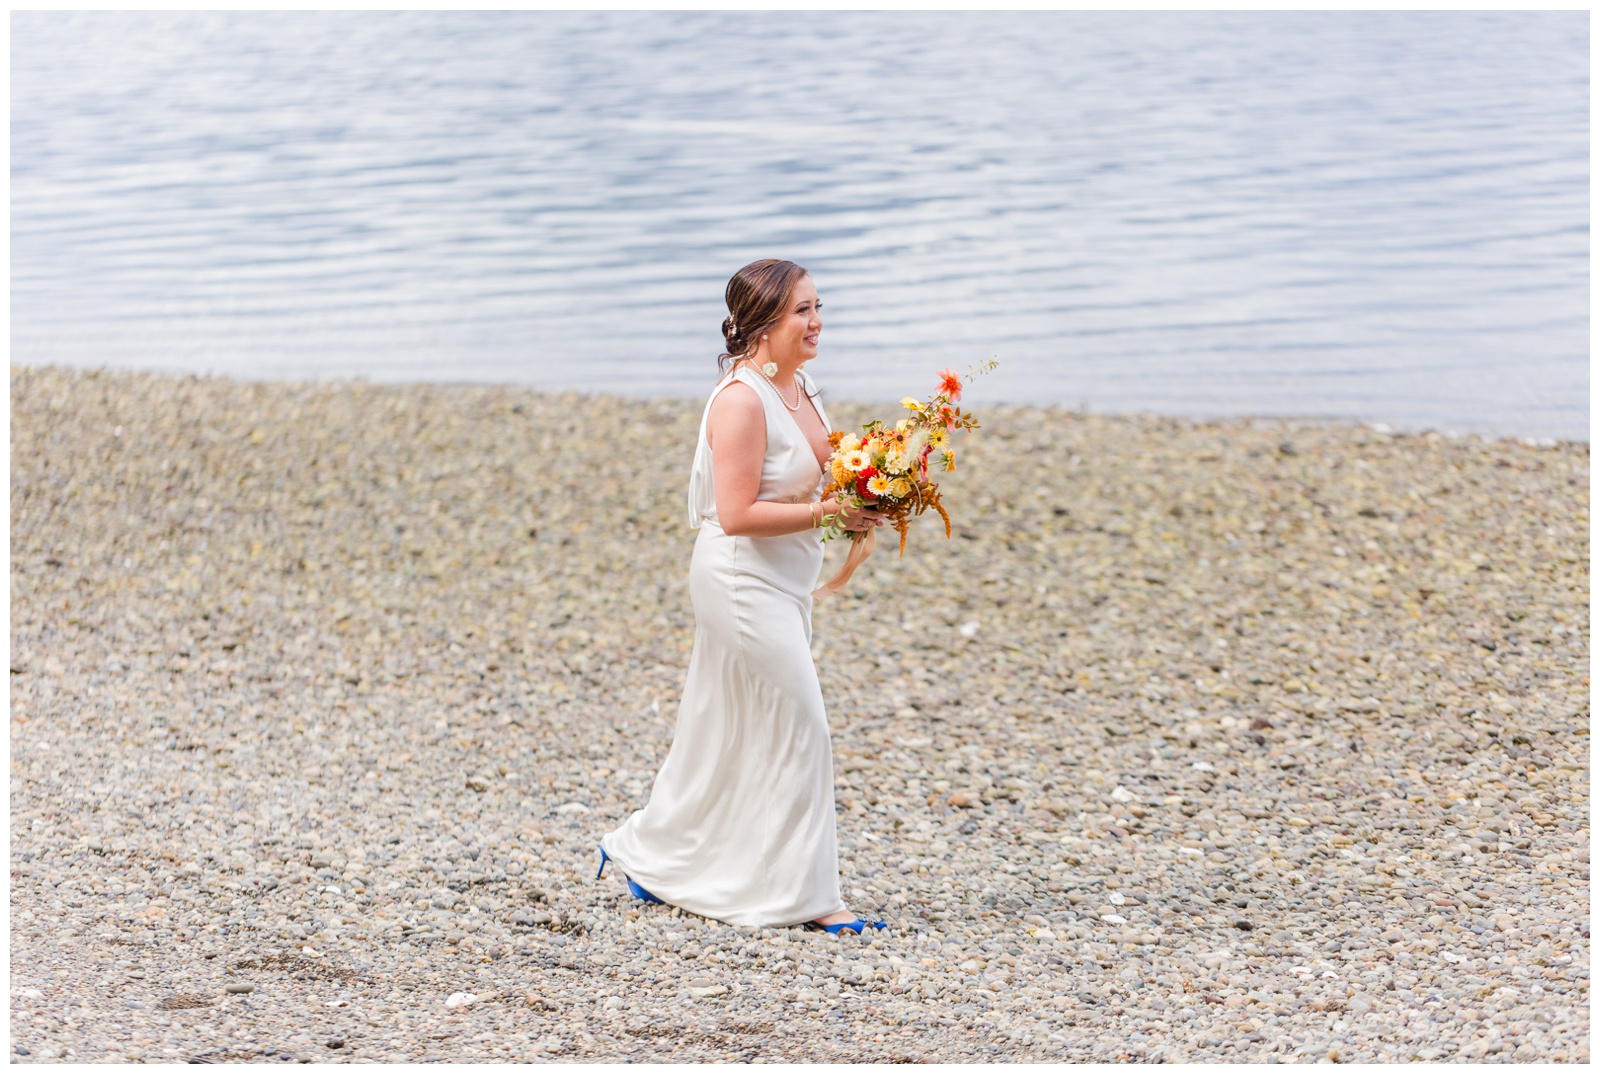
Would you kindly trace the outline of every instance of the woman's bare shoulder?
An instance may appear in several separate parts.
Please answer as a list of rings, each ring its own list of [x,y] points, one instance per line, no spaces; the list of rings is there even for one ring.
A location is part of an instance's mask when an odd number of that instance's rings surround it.
[[[719,438],[731,438],[736,442],[765,436],[765,413],[761,400],[753,387],[739,380],[734,380],[720,390],[711,403],[706,429],[707,441],[714,446]]]
[[[710,415],[713,422],[729,419],[738,422],[764,420],[764,412],[761,400],[753,387],[739,380],[734,380],[725,386],[712,401]]]

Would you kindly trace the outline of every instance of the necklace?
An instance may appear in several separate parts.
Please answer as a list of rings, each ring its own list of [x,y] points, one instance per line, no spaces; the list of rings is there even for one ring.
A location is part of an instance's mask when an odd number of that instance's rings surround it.
[[[798,412],[803,393],[797,379],[795,383],[796,391],[796,400],[793,405],[789,404],[776,384],[772,377],[768,376],[764,370],[752,361],[750,366],[770,384],[778,395],[781,403],[791,412]]]

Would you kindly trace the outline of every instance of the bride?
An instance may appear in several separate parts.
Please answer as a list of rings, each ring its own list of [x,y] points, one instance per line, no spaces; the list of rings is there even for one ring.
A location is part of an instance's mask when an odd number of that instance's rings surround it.
[[[741,926],[813,925],[834,933],[886,927],[848,912],[840,895],[831,747],[824,703],[810,649],[812,595],[824,556],[819,531],[825,517],[843,512],[838,500],[817,501],[830,448],[828,418],[802,365],[816,356],[822,322],[816,289],[806,270],[790,261],[767,259],[740,268],[727,285],[726,373],[711,394],[702,422],[688,489],[689,525],[700,528],[689,572],[697,632],[672,744],[646,806],[601,840],[601,871],[612,860],[624,871],[633,895]],[[882,524],[876,510],[841,516],[842,527],[859,532]]]

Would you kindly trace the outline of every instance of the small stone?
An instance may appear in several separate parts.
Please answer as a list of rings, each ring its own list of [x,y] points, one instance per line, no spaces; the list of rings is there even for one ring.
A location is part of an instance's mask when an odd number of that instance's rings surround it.
[[[468,992],[454,992],[445,999],[445,1007],[450,1008],[457,1008],[478,1002],[479,998],[476,994]]]
[[[225,986],[225,992],[232,994],[246,994],[253,993],[256,989],[255,984],[245,983],[230,983]]]
[[[970,808],[975,804],[972,796],[965,792],[956,792],[951,794],[947,800],[950,806],[958,808]]]
[[[331,1038],[326,1043],[326,1047],[335,1050],[343,1048],[346,1043],[345,1039],[341,1038]]]
[[[724,1061],[840,1054],[891,1061],[1312,1059],[1570,1062],[1588,1055],[1588,447],[1538,451],[1508,441],[1374,435],[1364,428],[995,410],[945,491],[962,541],[915,521],[906,560],[879,554],[819,620],[812,647],[835,715],[841,861],[848,906],[904,928],[831,944],[793,929],[743,930],[627,898],[615,872],[594,884],[591,837],[645,802],[670,732],[694,628],[686,544],[637,536],[674,531],[684,449],[703,406],[486,386],[251,382],[17,366],[12,369],[12,660],[12,804],[13,1044],[123,1061],[271,1059],[218,1026],[215,1040],[186,1035],[228,1013],[154,1009],[180,987],[249,1014],[255,1038],[328,1062],[579,1058],[617,1049],[582,1019],[590,1013],[640,1062],[705,1051]],[[485,992],[501,982],[530,998],[513,1044]],[[103,1020],[73,1017],[72,997],[99,997],[126,1047],[113,1056]],[[942,576],[967,605],[947,627],[923,589]],[[758,1009],[770,996],[807,1017],[774,1034]],[[644,987],[689,1005],[689,1020],[660,1018]],[[463,975],[477,982],[475,1005],[442,1007]],[[838,402],[840,429],[885,414]],[[441,997],[433,1027],[417,1022],[417,995]],[[627,525],[599,522],[595,503],[619,504]],[[249,980],[264,998],[223,993]]]

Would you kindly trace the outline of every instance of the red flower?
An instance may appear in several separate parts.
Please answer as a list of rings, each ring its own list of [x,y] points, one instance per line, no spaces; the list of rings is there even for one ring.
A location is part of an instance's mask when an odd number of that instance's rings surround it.
[[[939,371],[940,383],[940,393],[946,396],[952,401],[959,401],[962,393],[962,384],[960,378],[953,370],[947,369]]]
[[[856,480],[856,488],[858,493],[863,499],[876,500],[877,496],[869,491],[868,484],[869,480],[879,472],[869,466],[858,472]]]

